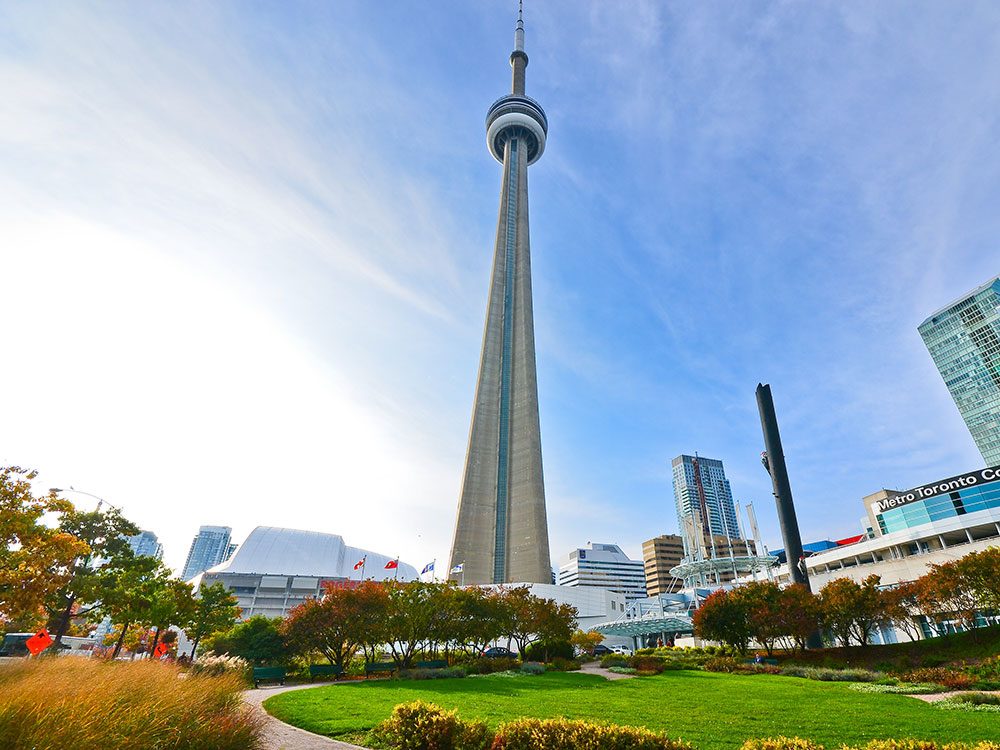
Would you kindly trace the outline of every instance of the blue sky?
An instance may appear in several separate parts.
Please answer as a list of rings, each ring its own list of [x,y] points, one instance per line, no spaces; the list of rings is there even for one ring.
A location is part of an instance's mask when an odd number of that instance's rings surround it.
[[[43,487],[71,485],[103,496],[162,537],[170,564],[179,566],[198,524],[230,524],[238,542],[258,523],[340,532],[350,544],[399,555],[415,565],[447,558],[457,502],[486,298],[501,173],[484,144],[484,111],[508,89],[514,2],[385,2],[0,4],[0,253],[5,271],[0,313],[8,325],[0,461],[40,468]],[[619,542],[633,556],[650,535],[676,531],[669,468],[672,456],[696,451],[724,461],[738,501],[754,501],[767,543],[779,544],[754,397],[757,381],[772,383],[804,538],[856,534],[863,496],[884,486],[904,488],[977,468],[982,462],[915,329],[929,313],[999,273],[1000,9],[993,3],[822,3],[531,2],[527,3],[528,92],[546,108],[551,128],[545,155],[530,171],[533,279],[544,457],[553,559],[590,540]]]

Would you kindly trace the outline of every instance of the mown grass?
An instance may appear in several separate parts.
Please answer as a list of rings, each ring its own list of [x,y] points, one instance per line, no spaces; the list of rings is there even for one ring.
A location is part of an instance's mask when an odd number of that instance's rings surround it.
[[[337,685],[278,694],[265,701],[265,708],[279,719],[319,734],[364,743],[370,730],[389,716],[395,704],[421,699],[458,711],[462,719],[482,718],[492,726],[523,716],[542,718],[560,716],[661,730],[694,744],[700,750],[733,750],[748,738],[784,735],[808,738],[830,747],[862,744],[872,739],[913,738],[943,742],[994,740],[1000,737],[1000,723],[995,715],[943,712],[914,698],[888,694],[863,694],[850,690],[847,685],[767,675],[744,676],[691,671],[671,671],[659,676],[611,682],[590,674],[552,673],[534,677],[494,676],[430,681],[383,681]]]
[[[253,750],[259,746],[261,719],[248,711],[242,702],[243,681],[239,676],[197,677],[182,674],[176,667],[158,662],[112,663],[73,657],[53,657],[18,661],[0,667],[0,747],[4,750],[217,750]]]

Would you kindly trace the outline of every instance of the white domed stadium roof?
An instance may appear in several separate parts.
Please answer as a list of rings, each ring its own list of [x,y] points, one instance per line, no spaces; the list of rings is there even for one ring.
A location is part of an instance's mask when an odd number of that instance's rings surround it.
[[[346,545],[340,535],[293,529],[260,526],[255,528],[230,559],[210,569],[208,573],[239,573],[269,575],[313,576],[331,578],[360,579],[360,571],[354,571],[354,565],[365,557],[364,578],[382,580],[388,579],[413,580],[418,578],[417,569],[403,562],[398,562],[398,571],[384,567],[394,557]]]

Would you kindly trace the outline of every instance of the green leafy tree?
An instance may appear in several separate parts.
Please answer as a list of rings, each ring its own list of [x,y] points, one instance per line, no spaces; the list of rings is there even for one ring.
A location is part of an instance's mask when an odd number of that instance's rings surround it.
[[[746,603],[733,596],[725,590],[719,590],[708,596],[694,614],[693,621],[695,634],[700,638],[725,643],[741,654],[746,653],[752,635]]]
[[[150,557],[133,557],[122,560],[121,565],[101,569],[101,581],[103,585],[100,605],[95,609],[96,613],[110,618],[112,622],[119,627],[119,636],[115,645],[113,659],[119,655],[127,633],[135,625],[148,626],[151,622],[155,602],[170,585],[169,573],[160,561]]]
[[[400,668],[409,668],[420,645],[437,639],[444,630],[443,623],[447,616],[447,584],[415,581],[406,583],[391,581],[383,583],[388,600],[388,610],[385,616],[385,635],[395,663]]]
[[[260,615],[255,615],[244,621],[236,624],[229,631],[215,636],[211,641],[211,651],[238,656],[255,665],[280,664],[287,662],[290,654],[281,632],[281,618],[270,618]]]
[[[37,496],[32,493],[31,484],[38,472],[11,467],[0,467],[0,629],[13,623],[33,629],[42,621],[45,603],[70,581],[75,560],[88,554],[91,550],[86,543],[67,531],[50,527],[42,523],[43,517],[52,514],[66,515],[72,511],[72,505],[54,494]]]
[[[898,585],[890,589],[882,591],[883,603],[886,619],[896,628],[903,631],[914,641],[920,638],[921,630],[915,618],[921,614],[920,593],[920,587],[916,581],[910,581]]]
[[[123,517],[117,509],[110,508],[106,511],[80,511],[72,509],[62,514],[58,530],[71,535],[88,545],[88,553],[76,558],[68,568],[65,583],[49,597],[46,604],[55,641],[59,643],[68,630],[72,617],[82,617],[99,608],[107,578],[130,563],[134,556],[126,538],[139,532],[138,527]]]
[[[527,587],[515,587],[503,590],[502,596],[510,612],[509,618],[505,624],[504,633],[517,646],[520,656],[524,659],[527,647],[534,642],[548,643],[568,642],[576,626],[577,609],[567,604],[557,604],[554,600],[544,599],[531,594]]]
[[[235,624],[240,616],[241,612],[236,599],[220,581],[208,586],[202,585],[193,600],[189,618],[182,624],[186,634],[193,642],[190,658],[194,660],[201,640],[210,635],[230,630]]]
[[[1000,547],[994,546],[982,551],[970,553],[953,562],[958,577],[964,581],[975,602],[975,606],[981,611],[1000,613]]]
[[[182,627],[192,619],[194,613],[195,603],[191,585],[178,579],[172,578],[165,583],[163,587],[154,592],[149,617],[149,624],[156,630],[149,650],[154,651],[162,636],[171,625]]]
[[[491,643],[504,634],[504,624],[511,616],[509,604],[505,597],[495,591],[478,587],[459,588],[450,587],[445,594],[448,613],[447,624],[441,640],[457,642],[466,653],[479,654]]]

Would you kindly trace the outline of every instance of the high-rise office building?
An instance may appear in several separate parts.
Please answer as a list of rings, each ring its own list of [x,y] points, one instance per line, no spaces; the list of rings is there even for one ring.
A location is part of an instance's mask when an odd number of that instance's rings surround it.
[[[565,561],[560,567],[557,581],[560,586],[600,588],[624,594],[627,600],[647,598],[643,562],[632,560],[617,545],[588,543],[587,547],[573,550],[568,554]]]
[[[710,542],[714,536],[742,539],[730,485],[725,475],[723,464],[720,460],[688,455],[681,455],[672,460],[673,485],[678,523],[682,536],[689,539],[696,537]]]
[[[996,277],[934,313],[917,328],[936,366],[951,394],[987,466],[1000,465],[1000,277]]]
[[[511,582],[550,583],[551,573],[543,479],[536,374],[531,287],[528,212],[527,170],[544,152],[548,121],[540,105],[525,95],[525,70],[529,59],[524,50],[523,21],[519,12],[510,62],[513,70],[512,92],[489,107],[486,120],[488,151],[502,166],[502,184],[489,299],[460,500],[449,569],[462,568],[450,576],[469,585]]]
[[[137,556],[148,556],[157,559],[162,559],[163,553],[163,548],[156,534],[147,530],[143,530],[137,534],[128,538],[128,542],[133,552]]]
[[[683,584],[682,580],[671,575],[670,570],[680,564],[684,555],[684,547],[682,537],[678,535],[661,535],[642,543],[646,594],[650,597],[658,596],[664,594],[675,593],[681,589]]]
[[[187,581],[206,570],[227,560],[236,548],[230,541],[232,531],[230,527],[214,526],[201,526],[198,533],[193,540],[182,572],[181,579]]]

